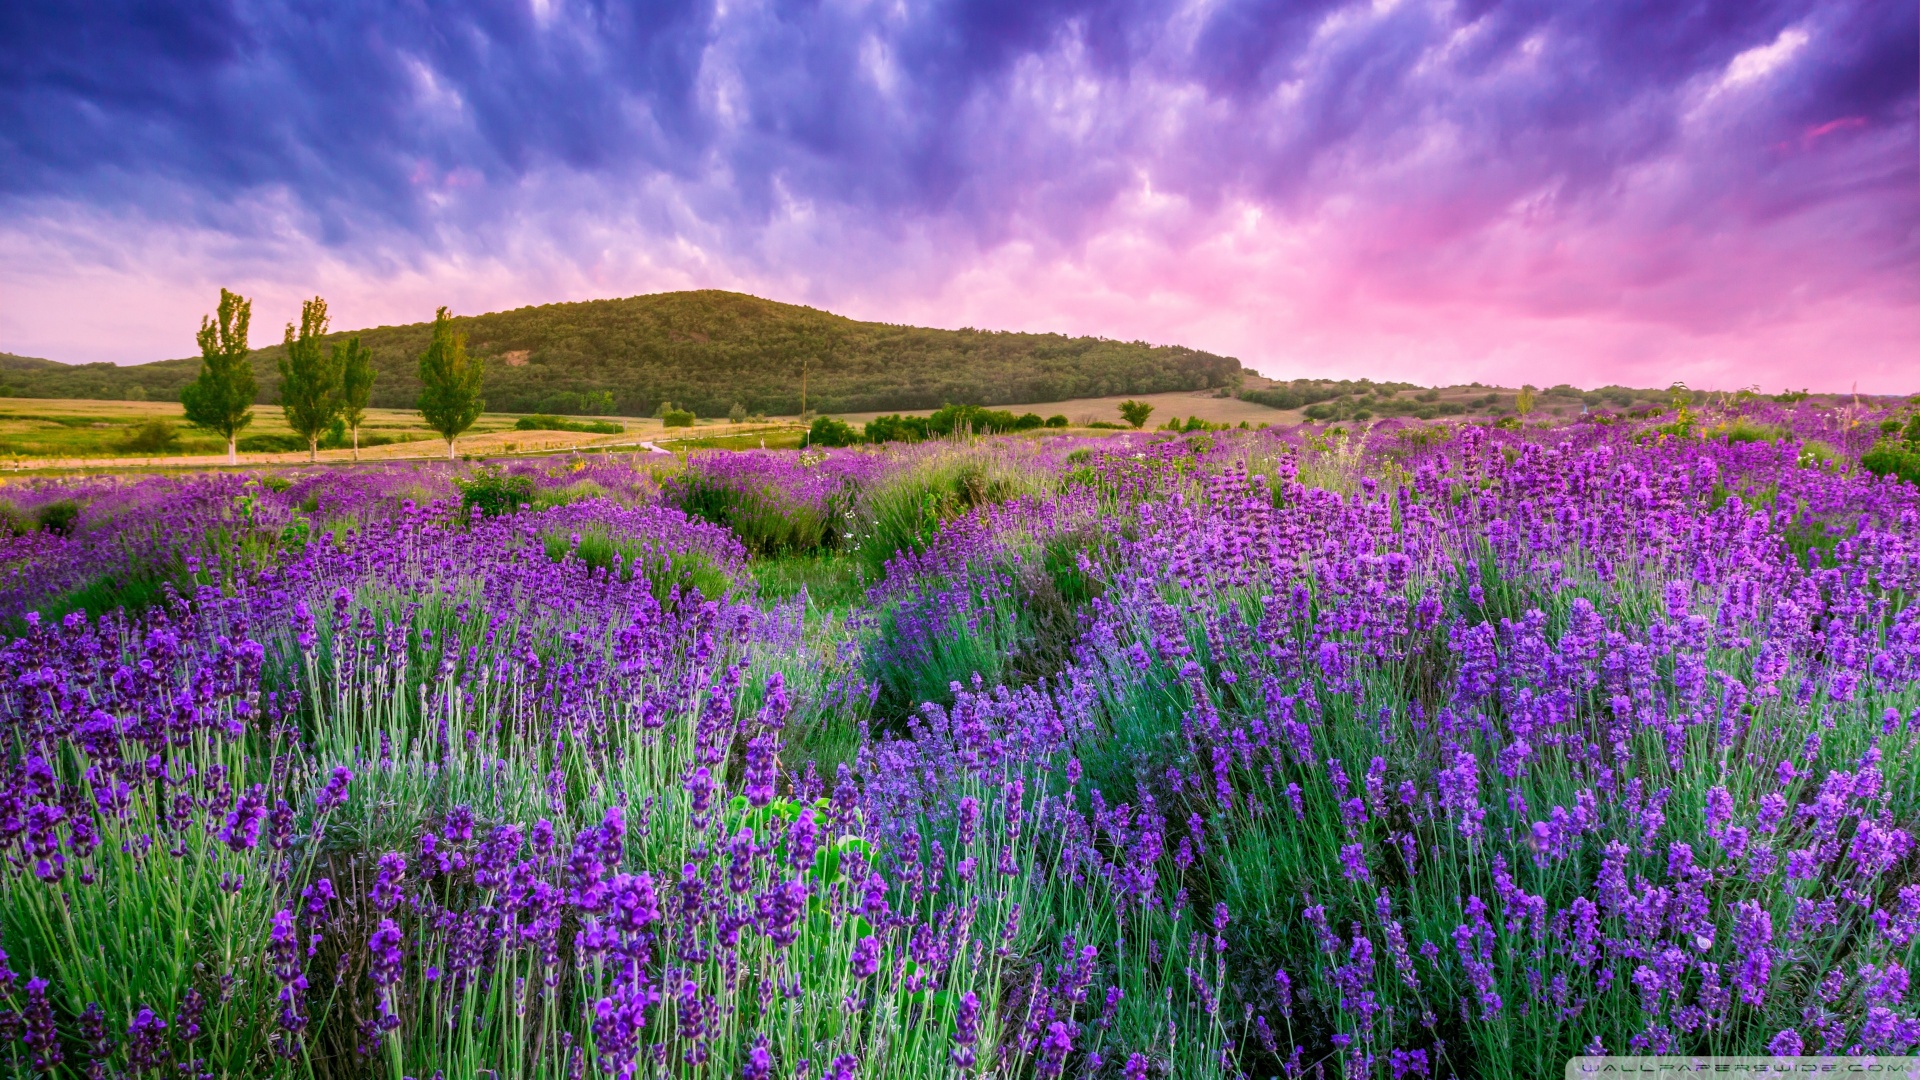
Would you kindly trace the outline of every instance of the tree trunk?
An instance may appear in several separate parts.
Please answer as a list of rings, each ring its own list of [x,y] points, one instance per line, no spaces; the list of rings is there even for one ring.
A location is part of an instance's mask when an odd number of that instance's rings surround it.
[[[237,465],[237,433],[230,433],[228,439],[228,444],[227,453],[229,465]]]
[[[456,455],[455,451],[456,437],[448,437],[449,451],[448,457],[450,461],[455,459]]]
[[[317,447],[318,435],[309,435],[309,460],[310,464],[317,463]]]
[[[352,460],[358,463],[358,433],[357,424],[352,427],[352,443],[353,447]]]

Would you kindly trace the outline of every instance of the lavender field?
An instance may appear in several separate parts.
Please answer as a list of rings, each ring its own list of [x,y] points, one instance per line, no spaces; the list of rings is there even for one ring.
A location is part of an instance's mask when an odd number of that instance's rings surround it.
[[[1267,430],[959,440],[806,453],[777,451],[12,482],[0,494],[0,1074],[22,1077],[805,1078],[1544,1077],[1579,1053],[1876,1054],[1920,1049],[1920,605],[1920,486],[1860,466],[1877,440],[1901,439],[1907,415],[1749,401],[1661,421]]]

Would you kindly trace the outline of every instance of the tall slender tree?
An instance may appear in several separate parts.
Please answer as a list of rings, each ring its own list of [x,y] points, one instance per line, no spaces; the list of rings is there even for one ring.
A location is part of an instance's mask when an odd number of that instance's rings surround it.
[[[371,362],[371,352],[356,336],[348,340],[344,348],[334,345],[334,358],[342,373],[342,416],[351,433],[354,460],[358,461],[358,429],[363,421],[375,375]]]
[[[327,332],[329,322],[325,300],[317,297],[304,302],[298,329],[291,322],[286,326],[283,353],[278,364],[280,379],[280,401],[289,427],[308,442],[310,462],[317,460],[317,445],[320,438],[342,413],[344,400],[338,348],[324,352],[320,338]]]
[[[251,409],[256,389],[255,376],[247,360],[251,301],[222,288],[216,316],[204,317],[197,339],[202,355],[202,365],[197,380],[182,388],[180,396],[188,422],[214,432],[227,439],[228,463],[237,465],[237,433],[251,423],[253,416]]]
[[[418,362],[422,389],[417,406],[428,424],[448,441],[450,459],[454,458],[457,436],[470,427],[483,411],[481,360],[468,356],[466,349],[466,335],[453,329],[449,308],[443,306],[437,310],[430,344]]]

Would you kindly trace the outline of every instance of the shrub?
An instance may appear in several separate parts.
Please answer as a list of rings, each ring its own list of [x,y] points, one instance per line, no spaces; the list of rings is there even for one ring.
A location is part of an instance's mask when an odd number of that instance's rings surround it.
[[[70,498],[43,504],[36,513],[36,520],[41,530],[58,535],[71,535],[77,526],[82,507]]]
[[[864,432],[868,442],[879,443],[895,441],[921,441],[929,438],[931,434],[927,417],[910,417],[893,414],[874,418],[864,425]]]
[[[517,512],[521,507],[533,501],[534,485],[531,477],[506,475],[495,469],[486,469],[472,477],[454,481],[461,491],[461,506],[470,516],[476,508],[485,517],[496,517]]]
[[[179,433],[175,427],[164,419],[152,418],[131,429],[125,439],[120,442],[119,448],[126,452],[156,454],[177,450],[180,439]]]
[[[620,434],[625,430],[622,425],[607,421],[574,421],[550,414],[533,414],[516,420],[515,430],[526,431],[544,430],[594,433],[599,434]]]
[[[934,412],[926,421],[928,433],[932,435],[945,435],[957,433],[987,434],[1020,429],[1021,418],[1005,410],[994,410],[975,405],[953,405],[949,404]]]
[[[861,441],[861,436],[849,424],[831,417],[821,416],[815,418],[808,432],[807,444],[811,446],[836,447],[845,447]]]
[[[1069,420],[1064,414],[1055,414],[1046,418],[1043,425],[1048,428],[1065,428],[1069,426]]]
[[[1889,438],[1881,438],[1861,459],[1862,467],[1875,476],[1891,476],[1920,486],[1920,443],[1893,440]]]
[[[1132,427],[1136,429],[1142,428],[1154,410],[1153,405],[1128,398],[1117,407],[1123,419]]]
[[[692,411],[673,408],[667,408],[662,413],[661,418],[665,427],[670,428],[691,428],[696,418]]]

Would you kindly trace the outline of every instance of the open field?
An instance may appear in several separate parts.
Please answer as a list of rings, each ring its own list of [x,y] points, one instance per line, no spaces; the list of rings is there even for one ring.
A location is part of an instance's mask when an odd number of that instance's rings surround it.
[[[1552,1076],[1590,1046],[1671,1052],[1897,1054],[1920,1047],[1920,772],[1920,414],[1751,399],[1647,415],[948,439],[805,453],[756,447],[798,436],[798,424],[693,428],[681,454],[620,453],[8,478],[0,486],[0,902],[0,1069],[15,1075],[137,1075],[158,1059],[207,1075],[312,1078],[788,1077],[826,1061],[839,1080],[1122,1080],[1335,1075],[1384,1079]],[[1206,399],[1177,397],[1166,415],[1200,415]]]

